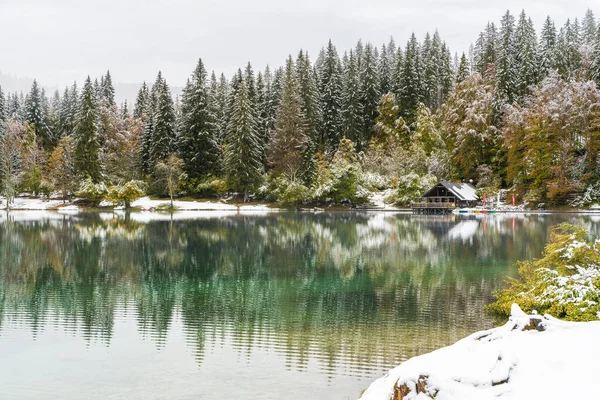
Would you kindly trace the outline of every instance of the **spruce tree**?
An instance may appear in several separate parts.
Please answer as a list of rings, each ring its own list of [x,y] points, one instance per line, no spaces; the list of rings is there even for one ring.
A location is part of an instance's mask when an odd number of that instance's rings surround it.
[[[545,21],[540,36],[540,40],[538,54],[538,71],[540,80],[544,78],[550,74],[550,72],[558,69],[557,40],[557,35],[554,23],[548,15]]]
[[[251,107],[247,86],[240,69],[234,81],[238,83],[233,88],[231,109],[226,134],[225,157],[225,169],[228,181],[233,189],[243,193],[245,202],[250,192],[256,189],[262,177],[263,169],[261,154],[261,145],[257,129],[257,122],[254,117],[255,112]]]
[[[307,131],[306,117],[301,106],[303,102],[300,96],[300,87],[297,78],[296,70],[291,56],[289,56],[286,65],[283,83],[280,106],[277,115],[274,131],[270,145],[270,159],[273,170],[276,175],[283,175],[291,182],[295,182],[299,177],[302,166],[305,148],[309,140]]]
[[[340,60],[336,48],[330,40],[326,49],[323,54],[323,59],[318,72],[319,80],[320,101],[321,119],[320,123],[319,142],[320,147],[327,150],[332,151],[337,148],[341,136],[342,118],[342,111],[341,107],[342,95],[342,73]]]
[[[305,123],[307,142],[304,149],[302,166],[301,167],[300,174],[306,185],[310,184],[314,180],[316,172],[316,163],[315,156],[318,138],[317,129],[319,118],[319,101],[316,74],[307,52],[300,51],[296,61],[295,71],[297,78],[301,103],[301,110],[305,119]]]
[[[537,83],[539,74],[538,68],[537,57],[538,50],[537,45],[537,36],[531,19],[527,17],[524,11],[520,15],[515,34],[515,60],[517,67],[517,84],[515,90],[516,99],[520,101],[524,99],[530,86]]]
[[[99,120],[98,107],[95,89],[89,76],[88,76],[83,87],[79,104],[79,110],[74,134],[75,136],[75,165],[78,175],[84,179],[89,177],[94,183],[100,182],[102,177],[99,156],[100,147],[99,140]]]
[[[453,89],[456,71],[453,65],[451,54],[449,48],[445,42],[443,42],[441,48],[441,60],[440,73],[440,88],[438,94],[437,104],[439,109]]]
[[[227,79],[222,72],[219,79],[218,86],[215,98],[215,102],[219,110],[217,115],[218,119],[219,131],[218,129],[219,134],[217,138],[220,145],[224,143],[225,139],[227,124],[227,108],[229,93],[229,85]]]
[[[465,80],[470,74],[469,67],[469,63],[466,55],[463,51],[461,58],[460,57],[460,62],[457,70],[455,83],[457,85],[461,82]]]
[[[356,57],[352,51],[350,51],[347,69],[345,72],[342,98],[343,134],[345,137],[355,142],[359,140],[363,131],[363,112],[361,98],[360,84],[358,67]]]
[[[377,72],[377,60],[375,55],[373,46],[369,43],[367,43],[364,50],[362,65],[359,75],[360,86],[359,89],[360,106],[362,113],[362,131],[356,142],[358,151],[363,150],[370,140],[373,133],[373,128],[377,114],[377,108],[379,100],[381,96]]]
[[[0,137],[2,134],[3,130],[3,126],[7,116],[7,104],[5,96],[1,86],[0,87]]]
[[[106,74],[103,78],[101,82],[102,82],[100,90],[101,90],[101,99],[107,106],[112,108],[116,108],[115,95],[115,91],[110,73],[111,72],[107,70]]]
[[[155,101],[153,114],[151,142],[150,147],[150,166],[152,170],[159,161],[165,160],[170,154],[176,150],[176,131],[175,127],[176,119],[173,99],[166,81],[162,76],[161,72],[159,72],[153,89],[155,92]]]
[[[209,92],[206,77],[207,73],[201,59],[199,59],[198,64],[191,78],[183,90],[181,104],[181,117],[179,123],[179,132],[178,141],[179,155],[184,163],[184,169],[190,178],[197,179],[209,174],[217,172],[218,151],[217,134],[218,127],[214,111],[210,106]]]
[[[153,166],[151,160],[151,152],[153,135],[154,125],[154,113],[158,88],[154,84],[152,88],[148,93],[148,97],[144,112],[145,118],[142,136],[142,142],[140,158],[140,163],[143,171],[145,175],[151,173]]]
[[[600,27],[597,23],[593,11],[590,9],[588,9],[582,22],[582,30],[581,34],[582,40],[583,45],[594,47],[597,37],[598,30]]]
[[[396,99],[399,98],[402,86],[402,79],[404,64],[404,55],[401,49],[398,49],[395,59],[396,59],[396,64],[395,64],[392,76],[392,91]]]
[[[25,118],[31,125],[36,136],[38,143],[44,148],[49,148],[52,144],[52,139],[50,130],[47,124],[47,119],[46,108],[43,93],[36,80],[34,80],[30,91],[25,102]]]
[[[381,48],[381,49],[378,67],[379,89],[380,93],[385,94],[391,91],[392,87],[392,77],[391,75],[392,69],[390,66],[390,59],[387,48],[384,43]]]
[[[492,23],[488,23],[485,30],[481,32],[474,49],[473,54],[475,69],[478,72],[482,75],[486,74],[491,66],[495,66],[498,56],[498,33],[494,24]]]
[[[515,90],[517,83],[517,67],[515,61],[515,20],[508,10],[501,20],[500,37],[498,51],[498,57],[496,63],[496,86],[496,94],[498,101],[502,104],[507,103],[512,104],[515,99]]]
[[[269,95],[262,72],[258,72],[256,80],[256,106],[258,114],[258,132],[261,144],[262,144],[262,158],[265,165],[267,164],[268,146],[270,136],[269,117],[269,107],[270,99]]]
[[[593,55],[593,59],[591,67],[591,77],[596,83],[600,88],[600,25],[597,32],[597,38],[595,42],[595,46]]]
[[[266,110],[267,120],[263,122],[271,133],[274,127],[276,116],[276,111],[278,106],[279,100],[278,95],[279,93],[276,87],[276,80],[279,80],[277,71],[273,74],[268,64],[265,69],[263,77],[265,86],[265,93],[267,97]]]
[[[149,98],[149,94],[148,87],[144,81],[140,89],[139,89],[134,108],[133,114],[134,118],[139,119],[143,118],[147,114],[147,110]]]
[[[424,97],[421,70],[422,65],[420,55],[419,44],[413,32],[410,39],[407,43],[404,59],[404,65],[402,70],[400,94],[398,99],[402,115],[409,126],[413,123],[418,104],[422,101]]]

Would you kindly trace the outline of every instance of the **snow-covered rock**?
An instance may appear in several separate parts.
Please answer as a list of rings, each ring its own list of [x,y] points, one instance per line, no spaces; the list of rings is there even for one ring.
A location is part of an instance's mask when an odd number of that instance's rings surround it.
[[[511,318],[504,326],[476,333],[452,345],[409,360],[392,370],[384,377],[374,382],[362,395],[361,400],[420,400],[433,398],[437,400],[538,399],[550,400],[569,399],[591,399],[600,398],[600,380],[598,376],[600,369],[600,321],[588,322],[564,322],[548,316],[528,315],[514,304]]]

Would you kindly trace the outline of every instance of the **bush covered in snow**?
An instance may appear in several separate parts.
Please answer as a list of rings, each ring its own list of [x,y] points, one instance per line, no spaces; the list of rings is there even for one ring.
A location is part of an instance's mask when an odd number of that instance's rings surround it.
[[[422,197],[424,193],[436,184],[437,180],[434,176],[428,175],[421,177],[415,173],[411,173],[400,178],[398,182],[398,186],[396,204],[401,205],[408,205],[413,202],[417,201]]]
[[[84,198],[88,200],[92,203],[92,206],[97,206],[107,197],[108,193],[108,189],[104,183],[94,183],[91,178],[88,177],[82,181],[78,190],[76,193],[76,196]]]
[[[521,262],[518,279],[511,279],[507,288],[496,293],[497,301],[487,306],[488,310],[497,315],[509,315],[511,304],[516,303],[528,312],[535,310],[541,313],[547,313],[559,318],[570,320],[595,320],[600,318],[600,239],[588,241],[588,234],[585,229],[567,224],[562,224],[554,228],[550,242],[545,249],[541,259]]]

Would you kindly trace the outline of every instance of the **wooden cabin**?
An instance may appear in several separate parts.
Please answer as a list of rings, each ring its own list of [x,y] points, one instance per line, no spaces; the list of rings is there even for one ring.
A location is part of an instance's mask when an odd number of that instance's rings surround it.
[[[474,207],[479,201],[479,197],[477,196],[475,187],[468,183],[460,183],[445,181],[441,181],[423,195],[421,202],[411,204],[413,212],[417,214],[443,214],[451,212],[454,208]]]

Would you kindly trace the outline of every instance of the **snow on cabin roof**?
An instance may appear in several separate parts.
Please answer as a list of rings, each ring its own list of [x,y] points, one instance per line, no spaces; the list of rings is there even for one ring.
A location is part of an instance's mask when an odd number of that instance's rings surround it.
[[[437,186],[441,185],[443,186],[461,201],[476,201],[480,198],[477,196],[475,187],[468,183],[459,183],[446,181],[442,181],[437,185],[428,191],[423,197],[427,197]]]

